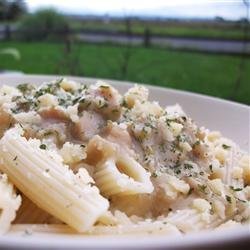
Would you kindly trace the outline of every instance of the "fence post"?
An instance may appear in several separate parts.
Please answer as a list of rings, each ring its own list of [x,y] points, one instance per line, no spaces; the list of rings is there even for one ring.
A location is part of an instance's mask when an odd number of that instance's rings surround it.
[[[150,47],[151,43],[151,33],[149,29],[147,27],[144,31],[144,36],[143,39],[144,37],[143,43],[144,41],[144,47]]]
[[[4,30],[4,40],[8,41],[11,40],[11,32],[10,25],[8,24],[6,24]]]
[[[69,29],[68,25],[66,25],[63,27],[62,34],[65,47],[65,53],[67,54],[71,53],[72,49],[72,45],[71,32],[70,27]]]

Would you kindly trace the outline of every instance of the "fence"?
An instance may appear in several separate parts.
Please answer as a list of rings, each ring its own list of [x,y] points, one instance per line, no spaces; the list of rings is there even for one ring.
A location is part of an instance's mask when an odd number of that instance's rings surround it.
[[[125,45],[137,45],[147,47],[154,46],[173,49],[184,50],[198,51],[202,52],[217,53],[222,53],[238,55],[243,55],[250,56],[250,40],[249,38],[244,41],[236,40],[232,40],[209,38],[200,38],[186,37],[168,36],[159,34],[155,34],[151,33],[149,29],[146,28],[143,34],[138,34],[134,33],[129,30],[125,31],[107,31],[95,29],[63,29],[59,31],[52,33],[66,40],[69,36],[74,37],[79,41],[87,42],[92,43],[109,43]],[[16,28],[18,27],[7,25],[2,25],[0,28],[0,40],[8,40],[15,39],[20,34],[24,32],[30,33],[30,30],[21,31]],[[41,31],[42,33],[47,31]]]

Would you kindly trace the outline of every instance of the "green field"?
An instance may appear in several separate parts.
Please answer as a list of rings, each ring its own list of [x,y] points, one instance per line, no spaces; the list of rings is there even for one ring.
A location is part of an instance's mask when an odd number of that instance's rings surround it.
[[[102,78],[109,78],[134,81],[140,83],[145,83],[162,86],[191,91],[229,99],[233,96],[236,101],[244,103],[250,104],[250,60],[246,58],[244,71],[242,72],[240,88],[235,92],[234,87],[239,71],[240,57],[234,56],[195,53],[176,51],[172,51],[156,48],[147,48],[138,47],[126,48],[118,46],[104,44],[100,45],[81,44],[75,45],[73,53],[69,55],[65,54],[63,44],[49,43],[39,43],[1,42],[0,49],[6,47],[16,47],[21,53],[21,60],[17,61],[6,55],[0,55],[0,69],[17,70],[27,73],[38,74],[70,74]],[[125,58],[129,58],[127,64]]]
[[[188,21],[167,21],[147,20],[149,21],[130,19],[130,28],[132,33],[139,34],[143,34],[146,28],[149,29],[152,34],[163,35],[167,35],[181,37],[213,38],[218,39],[244,39],[244,34],[242,24],[234,22],[220,22],[212,21],[208,22]],[[125,32],[127,28],[125,20],[118,20],[104,21],[100,19],[79,20],[75,19],[70,19],[71,28],[80,29],[82,28],[90,30],[111,31],[120,31]]]

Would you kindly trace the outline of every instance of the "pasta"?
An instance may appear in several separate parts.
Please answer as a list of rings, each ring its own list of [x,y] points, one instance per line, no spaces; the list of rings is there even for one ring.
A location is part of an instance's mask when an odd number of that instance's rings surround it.
[[[10,223],[15,219],[16,213],[16,212],[20,206],[21,202],[21,197],[16,194],[12,184],[9,183],[6,175],[4,174],[5,175],[0,175],[0,195],[1,193],[0,200],[0,234],[4,233],[8,231],[10,227]]]
[[[102,139],[98,135],[90,141],[89,146],[88,153],[89,157],[95,158],[98,153],[102,155],[96,165],[97,170],[95,172],[94,177],[97,185],[105,196],[118,195],[129,195],[141,193],[151,193],[153,190],[153,186],[150,180],[150,174],[146,172],[144,168],[136,161],[132,157],[128,156],[125,152],[121,152],[111,143]]]
[[[179,234],[211,229],[223,230],[223,228],[249,223],[250,175],[250,159],[248,154],[242,150],[233,142],[216,131],[210,131],[203,127],[198,127],[192,119],[188,117],[179,105],[162,107],[156,102],[149,101],[149,92],[146,87],[135,85],[122,96],[116,89],[105,82],[99,81],[93,85],[85,85],[63,78],[55,81],[44,83],[40,86],[29,84],[21,84],[16,87],[4,86],[0,87],[0,234],[17,234],[25,232],[92,235],[145,234]]]
[[[18,188],[41,208],[70,225],[77,230],[81,232],[89,228],[96,220],[108,207],[108,202],[104,198],[100,196],[97,189],[87,184],[81,180],[82,175],[75,175],[57,159],[55,159],[44,150],[40,146],[35,144],[37,141],[27,140],[21,136],[18,130],[15,128],[6,132],[0,142],[0,155],[3,162],[0,166],[1,170],[8,174]],[[45,188],[51,188],[48,193]],[[26,174],[28,171],[29,175]]]

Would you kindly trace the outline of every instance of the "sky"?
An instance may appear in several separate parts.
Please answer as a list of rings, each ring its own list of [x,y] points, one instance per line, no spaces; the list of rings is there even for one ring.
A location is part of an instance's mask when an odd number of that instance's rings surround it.
[[[108,14],[117,16],[118,15],[124,16],[125,15],[150,16],[168,17],[173,18],[177,17],[186,18],[213,18],[216,16],[220,16],[226,19],[235,20],[246,16],[246,10],[243,3],[243,0],[26,0],[27,5],[32,12],[41,7],[53,7],[67,14],[83,14],[104,15]]]

